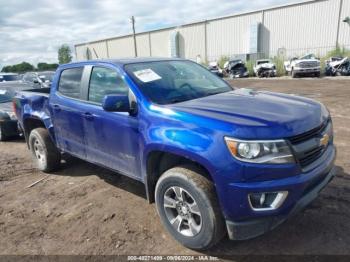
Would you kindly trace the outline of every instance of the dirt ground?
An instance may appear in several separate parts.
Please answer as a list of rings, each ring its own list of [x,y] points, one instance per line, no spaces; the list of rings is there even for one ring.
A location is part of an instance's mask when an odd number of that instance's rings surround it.
[[[0,254],[119,254],[178,255],[201,254],[181,246],[164,230],[158,218],[154,204],[149,205],[145,198],[145,194],[142,184],[88,163],[74,159],[68,159],[60,171],[47,175],[36,170],[33,166],[29,152],[23,140],[17,140],[0,143]],[[251,254],[350,254],[350,95],[350,79],[254,79],[232,80],[233,85],[302,95],[322,101],[330,110],[333,117],[335,132],[335,142],[338,148],[337,169],[337,176],[313,203],[308,209],[289,220],[271,232],[252,240],[238,242],[225,239],[218,245],[204,254],[213,256]],[[41,178],[46,179],[31,187],[27,187]]]

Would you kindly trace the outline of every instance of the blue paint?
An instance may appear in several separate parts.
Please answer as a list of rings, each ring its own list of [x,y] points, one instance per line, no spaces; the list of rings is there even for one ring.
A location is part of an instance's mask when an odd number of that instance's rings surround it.
[[[286,164],[258,164],[241,162],[232,157],[224,141],[224,136],[249,140],[286,139],[301,134],[319,126],[330,117],[327,109],[320,103],[310,99],[290,95],[267,92],[259,92],[243,89],[237,89],[227,92],[173,104],[159,105],[151,102],[141,91],[134,80],[123,69],[128,63],[166,61],[167,59],[149,59],[104,60],[67,64],[59,67],[54,78],[49,96],[42,96],[37,93],[24,92],[16,95],[17,113],[21,126],[29,118],[41,119],[48,129],[57,147],[61,150],[93,163],[108,167],[143,182],[147,180],[146,165],[149,155],[154,151],[161,151],[176,154],[195,161],[207,169],[215,185],[220,204],[227,220],[238,221],[271,215],[287,215],[312,183],[322,179],[334,164],[335,148],[332,141],[322,156],[322,161],[310,170],[304,171],[298,163]],[[101,106],[78,99],[71,99],[61,95],[57,90],[58,83],[62,70],[81,66],[101,66],[111,68],[119,72],[128,84],[137,101],[137,112],[134,116],[127,113],[104,111]],[[289,192],[288,198],[281,208],[275,211],[257,213],[249,207],[247,193],[285,191]],[[92,117],[83,117],[88,112]]]

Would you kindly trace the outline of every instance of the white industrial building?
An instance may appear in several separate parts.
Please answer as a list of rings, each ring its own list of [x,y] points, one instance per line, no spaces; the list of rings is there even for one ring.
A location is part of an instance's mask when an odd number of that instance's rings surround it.
[[[289,57],[312,53],[322,56],[330,50],[334,49],[337,44],[341,47],[350,48],[350,24],[343,22],[345,18],[350,16],[350,0],[311,0],[254,11],[236,14],[229,16],[206,20],[183,25],[144,32],[136,34],[136,43],[138,56],[146,57],[150,56],[161,57],[177,56],[194,60],[213,61],[222,56],[256,57],[256,53],[260,57],[272,57],[278,55]],[[76,59],[80,60],[100,58],[112,58],[131,57],[135,56],[133,35],[129,34],[75,45]]]

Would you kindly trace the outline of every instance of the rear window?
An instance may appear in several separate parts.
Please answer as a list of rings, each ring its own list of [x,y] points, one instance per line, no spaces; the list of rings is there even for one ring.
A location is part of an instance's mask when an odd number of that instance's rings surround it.
[[[81,82],[82,75],[83,71],[83,67],[79,67],[75,68],[67,69],[63,71],[62,72],[60,77],[58,91],[62,94],[68,97],[75,98],[80,98]]]

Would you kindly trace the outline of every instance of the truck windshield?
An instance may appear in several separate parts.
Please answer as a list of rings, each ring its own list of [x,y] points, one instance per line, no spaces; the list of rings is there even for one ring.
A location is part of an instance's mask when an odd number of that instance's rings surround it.
[[[169,104],[181,102],[215,94],[232,91],[232,88],[224,81],[203,67],[193,62],[189,61],[176,60],[174,61],[165,61],[145,62],[129,64],[125,65],[125,70],[138,86],[143,94],[156,104]]]

